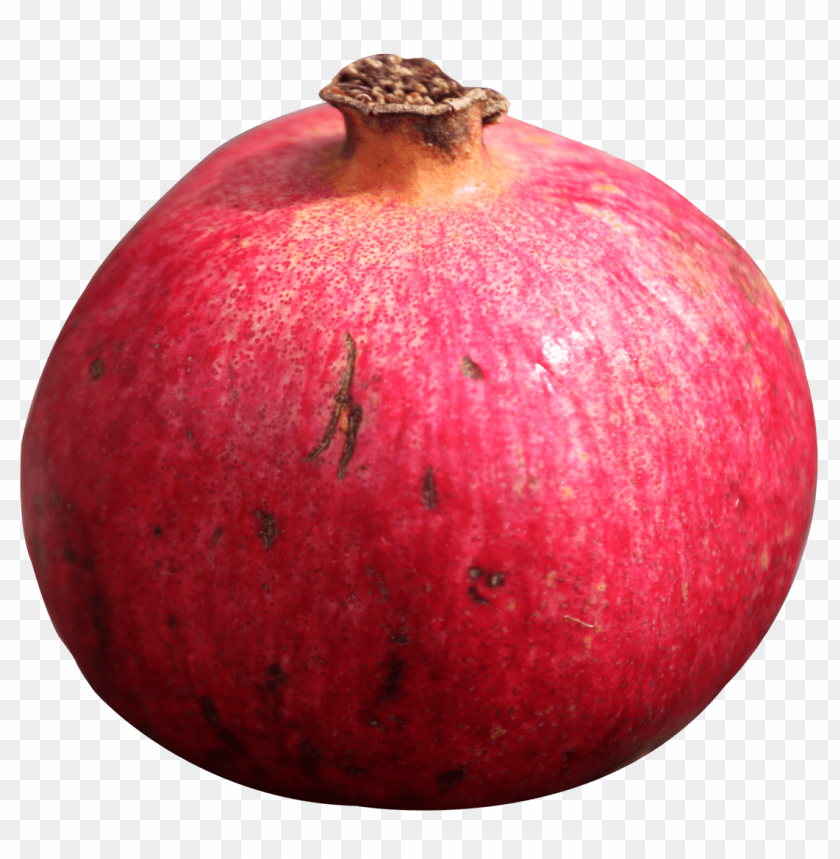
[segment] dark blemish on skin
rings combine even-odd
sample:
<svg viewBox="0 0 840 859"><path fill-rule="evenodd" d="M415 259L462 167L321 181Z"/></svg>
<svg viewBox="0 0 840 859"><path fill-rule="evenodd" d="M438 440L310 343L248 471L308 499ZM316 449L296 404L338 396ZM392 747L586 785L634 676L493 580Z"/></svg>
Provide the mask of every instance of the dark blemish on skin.
<svg viewBox="0 0 840 859"><path fill-rule="evenodd" d="M273 515L259 510L255 510L254 515L257 520L260 524L260 528L258 532L258 537L262 542L266 550L270 550L276 539L279 533L279 528Z"/></svg>
<svg viewBox="0 0 840 859"><path fill-rule="evenodd" d="M208 754L219 766L226 767L230 765L230 750L239 755L245 754L245 750L236 736L228 729L219 726L220 720L218 712L214 703L210 697L205 695L201 699L202 710L206 720L209 724L218 728L217 737L228 749L222 749L210 750Z"/></svg>
<svg viewBox="0 0 840 859"><path fill-rule="evenodd" d="M480 567L473 566L468 569L468 577L470 581L476 581L483 575L483 571Z"/></svg>
<svg viewBox="0 0 840 859"><path fill-rule="evenodd" d="M169 627L173 630L177 629L178 625L177 620L174 615L170 614L168 616L168 623Z"/></svg>
<svg viewBox="0 0 840 859"><path fill-rule="evenodd" d="M71 549L67 549L64 553L64 557L69 563L74 564L77 559L76 553Z"/></svg>
<svg viewBox="0 0 840 859"><path fill-rule="evenodd" d="M435 508L437 504L437 490L432 467L428 466L422 481L421 492L422 501L423 505L426 509L431 510Z"/></svg>
<svg viewBox="0 0 840 859"><path fill-rule="evenodd" d="M91 379L95 381L100 379L104 373L104 364L101 358L95 360L91 365L89 370Z"/></svg>
<svg viewBox="0 0 840 859"><path fill-rule="evenodd" d="M201 704L203 713L208 723L215 726L219 724L219 717L218 712L214 703L210 697L205 695L201 699Z"/></svg>
<svg viewBox="0 0 840 859"><path fill-rule="evenodd" d="M347 775L351 777L357 777L367 775L368 771L364 768L358 767L352 764L348 764L343 767L343 772Z"/></svg>
<svg viewBox="0 0 840 859"><path fill-rule="evenodd" d="M465 779L465 773L463 769L459 769L438 773L435 777L438 788L442 790L448 790Z"/></svg>
<svg viewBox="0 0 840 859"><path fill-rule="evenodd" d="M391 633L383 623L383 627L390 641L401 646L407 645L410 641L409 637L404 633Z"/></svg>
<svg viewBox="0 0 840 859"><path fill-rule="evenodd" d="M285 683L287 675L278 664L273 663L268 666L265 673L266 675L266 684L268 689L272 692L276 692L279 685Z"/></svg>
<svg viewBox="0 0 840 859"><path fill-rule="evenodd" d="M487 604L490 602L488 600L480 595L476 587L471 587L467 589L468 596L474 601L479 604Z"/></svg>
<svg viewBox="0 0 840 859"><path fill-rule="evenodd" d="M145 723L138 725L138 730L150 739L159 744L158 733L153 727Z"/></svg>
<svg viewBox="0 0 840 859"><path fill-rule="evenodd" d="M483 371L478 364L473 361L470 357L465 355L462 359L460 366L460 371L466 378L477 381L482 381L484 377Z"/></svg>
<svg viewBox="0 0 840 859"><path fill-rule="evenodd" d="M212 748L207 751L208 768L212 771L215 769L226 770L231 766L232 760L232 754L228 749L216 748Z"/></svg>
<svg viewBox="0 0 840 859"><path fill-rule="evenodd" d="M500 587L504 584L505 580L504 576L501 572L497 572L490 575L488 579L488 586L492 588L496 588Z"/></svg>
<svg viewBox="0 0 840 859"><path fill-rule="evenodd" d="M190 428L187 428L187 436L190 443L197 447L197 443L195 441L194 436Z"/></svg>
<svg viewBox="0 0 840 859"><path fill-rule="evenodd" d="M362 410L360 405L354 402L350 394L353 379L356 357L356 348L354 340L349 333L345 333L344 337L347 348L347 363L341 379L338 391L335 396L333 412L321 440L315 449L305 457L305 461L312 461L322 454L330 445L342 414L346 413L348 425L344 446L338 469L338 480L342 479L354 452L359 427L362 417Z"/></svg>
<svg viewBox="0 0 840 859"><path fill-rule="evenodd" d="M210 542L210 546L213 547L218 543L222 535L223 531L222 527L218 527L214 532Z"/></svg>
<svg viewBox="0 0 840 859"><path fill-rule="evenodd" d="M162 527L158 526L154 528L154 534L157 538L158 537L162 536Z"/></svg>
<svg viewBox="0 0 840 859"><path fill-rule="evenodd" d="M300 754L300 766L304 773L311 778L316 779L319 777L318 770L318 765L319 761L322 756L321 752L314 747L307 740L298 745L298 750Z"/></svg>
<svg viewBox="0 0 840 859"><path fill-rule="evenodd" d="M398 697L400 687L403 677L405 669L405 660L396 658L392 658L389 665L388 670L383 687L383 697L387 699L392 699Z"/></svg>
<svg viewBox="0 0 840 859"><path fill-rule="evenodd" d="M33 540L35 552L35 557L33 560L38 568L42 568L46 566L47 560L46 551L40 539L33 536Z"/></svg>
<svg viewBox="0 0 840 859"><path fill-rule="evenodd" d="M239 755L245 754L245 751L237 737L229 729L221 728L218 733L219 739L227 746Z"/></svg>

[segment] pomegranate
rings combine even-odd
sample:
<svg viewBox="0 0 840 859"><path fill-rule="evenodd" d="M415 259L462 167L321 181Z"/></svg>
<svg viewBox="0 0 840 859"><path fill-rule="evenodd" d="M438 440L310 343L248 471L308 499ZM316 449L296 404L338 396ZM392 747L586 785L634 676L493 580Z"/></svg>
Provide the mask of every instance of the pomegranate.
<svg viewBox="0 0 840 859"><path fill-rule="evenodd" d="M526 800L581 785L641 758L681 730L709 704L758 646L786 597L804 549L816 492L815 420L802 360L790 324L766 279L739 245L684 198L639 168L509 117L500 93L461 87L430 62L380 55L347 66L320 94L328 103L262 125L215 151L171 190L131 231L97 271L60 334L37 389L22 442L22 507L26 540L50 618L93 689L124 718L161 745L210 772L259 790L317 802L414 809L474 807Z"/></svg>

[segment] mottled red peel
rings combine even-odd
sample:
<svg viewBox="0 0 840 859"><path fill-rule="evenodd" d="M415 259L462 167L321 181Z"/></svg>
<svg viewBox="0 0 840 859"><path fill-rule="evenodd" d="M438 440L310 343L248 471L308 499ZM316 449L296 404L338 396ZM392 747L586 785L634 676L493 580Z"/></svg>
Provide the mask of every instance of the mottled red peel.
<svg viewBox="0 0 840 859"><path fill-rule="evenodd" d="M803 552L813 507L816 475L815 417L795 336L767 281L742 249L694 206L648 174L610 156L512 119L486 128L478 165L495 165L504 181L408 198L347 183L324 165L341 152L345 126L337 110L326 105L284 117L242 135L204 160L143 218L97 272L60 334L34 398L23 441L22 506L26 539L50 617L91 685L122 717L195 765L254 788L310 801L402 808L453 808L513 802L565 790L623 767L662 744L702 711L755 650L785 600Z"/></svg>

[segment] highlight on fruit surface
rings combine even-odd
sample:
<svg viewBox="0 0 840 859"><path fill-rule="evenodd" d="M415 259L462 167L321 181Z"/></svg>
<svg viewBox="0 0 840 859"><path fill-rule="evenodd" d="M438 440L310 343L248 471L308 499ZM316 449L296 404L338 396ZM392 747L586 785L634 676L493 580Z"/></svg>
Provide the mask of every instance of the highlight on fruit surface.
<svg viewBox="0 0 840 859"><path fill-rule="evenodd" d="M407 809L466 808L527 800L585 784L639 759L681 730L711 702L762 641L788 593L806 544L816 486L816 426L803 363L790 323L767 281L739 244L679 194L635 166L507 116L508 101L493 90L463 87L427 60L381 55L353 62L320 92L327 104L285 116L243 134L208 156L143 217L102 264L65 323L42 375L27 420L22 449L22 513L26 540L49 616L91 686L115 711L154 741L200 767L254 789L309 801Z"/></svg>

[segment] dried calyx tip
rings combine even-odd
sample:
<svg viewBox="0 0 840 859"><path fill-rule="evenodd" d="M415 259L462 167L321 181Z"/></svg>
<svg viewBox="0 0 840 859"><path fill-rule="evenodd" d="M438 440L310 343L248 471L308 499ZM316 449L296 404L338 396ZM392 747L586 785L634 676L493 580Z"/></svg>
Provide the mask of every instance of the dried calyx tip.
<svg viewBox="0 0 840 859"><path fill-rule="evenodd" d="M509 110L509 101L497 91L487 88L466 88L440 70L436 64L424 58L404 59L392 54L381 54L363 58L343 68L328 85L319 92L320 98L337 107L346 106L354 109L365 115L392 114L441 115L464 109L475 103L480 103L484 125L496 122Z"/></svg>

